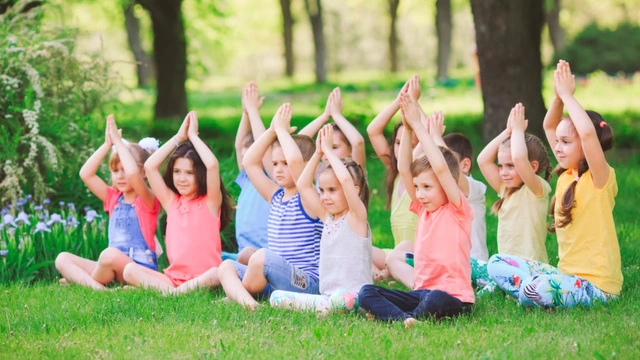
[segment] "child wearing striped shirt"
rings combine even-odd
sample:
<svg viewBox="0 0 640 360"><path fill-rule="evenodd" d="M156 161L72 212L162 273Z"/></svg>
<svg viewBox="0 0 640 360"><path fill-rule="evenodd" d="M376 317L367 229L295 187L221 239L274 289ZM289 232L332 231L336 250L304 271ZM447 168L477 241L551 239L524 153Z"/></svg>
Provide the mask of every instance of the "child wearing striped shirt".
<svg viewBox="0 0 640 360"><path fill-rule="evenodd" d="M285 102L279 109L272 121L270 128L265 131L246 152L242 163L249 178L263 198L271 203L268 221L268 249L261 249L252 255L247 266L231 260L224 261L219 268L220 281L228 298L252 310L258 304L255 298L267 296L274 290L282 290L313 294L319 293L318 268L321 236L323 225L320 220L309 215L295 185L307 162L315 151L315 145L311 137L300 135L290 135L291 105ZM276 182L271 181L264 172L261 160L271 144L273 172L272 177Z"/></svg>

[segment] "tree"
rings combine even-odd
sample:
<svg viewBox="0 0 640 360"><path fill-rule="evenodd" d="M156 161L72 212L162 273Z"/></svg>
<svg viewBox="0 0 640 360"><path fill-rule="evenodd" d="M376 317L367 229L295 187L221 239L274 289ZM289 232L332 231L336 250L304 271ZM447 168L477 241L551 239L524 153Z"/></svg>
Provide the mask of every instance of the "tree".
<svg viewBox="0 0 640 360"><path fill-rule="evenodd" d="M525 104L530 132L542 135L542 121L546 111L542 97L542 69L540 49L541 32L544 21L543 0L524 0L520 1L502 0L470 0L474 19L484 107L483 124L483 132L485 140L491 139L504 129L510 109L518 102Z"/></svg>
<svg viewBox="0 0 640 360"><path fill-rule="evenodd" d="M153 76L153 73L149 57L142 46L140 35L140 24L139 20L135 15L133 10L135 5L132 1L128 3L123 4L123 8L125 20L125 26L127 33L127 39L136 63L136 70L138 82L138 87L146 87Z"/></svg>
<svg viewBox="0 0 640 360"><path fill-rule="evenodd" d="M185 84L187 73L186 43L184 26L181 9L182 0L136 0L139 4L149 12L151 18L153 34L153 57L156 68L157 88L157 95L155 107L155 118L162 118L181 119L187 111L187 100Z"/></svg>
<svg viewBox="0 0 640 360"><path fill-rule="evenodd" d="M293 47L293 26L295 21L292 15L291 8L291 0L280 0L280 2L283 20L283 39L284 47L285 69L285 73L287 77L292 77L294 73L295 67Z"/></svg>
<svg viewBox="0 0 640 360"><path fill-rule="evenodd" d="M315 67L316 83L325 83L327 75L326 66L326 47L323 29L322 11L321 0L305 0L305 7L308 13L311 23L314 43L315 55Z"/></svg>
<svg viewBox="0 0 640 360"><path fill-rule="evenodd" d="M389 50L390 70L393 73L398 71L398 62L397 49L398 45L397 28L396 24L397 22L397 12L399 5L399 0L388 0L389 11L390 17L390 28L388 42L389 46Z"/></svg>
<svg viewBox="0 0 640 360"><path fill-rule="evenodd" d="M554 48L554 51L557 55L564 47L564 30L561 25L559 19L559 15L561 7L561 0L545 0L545 20L548 26L549 33L550 39Z"/></svg>
<svg viewBox="0 0 640 360"><path fill-rule="evenodd" d="M436 30L438 42L437 65L437 76L439 80L446 80L448 77L448 64L451 50L452 28L451 0L436 0Z"/></svg>

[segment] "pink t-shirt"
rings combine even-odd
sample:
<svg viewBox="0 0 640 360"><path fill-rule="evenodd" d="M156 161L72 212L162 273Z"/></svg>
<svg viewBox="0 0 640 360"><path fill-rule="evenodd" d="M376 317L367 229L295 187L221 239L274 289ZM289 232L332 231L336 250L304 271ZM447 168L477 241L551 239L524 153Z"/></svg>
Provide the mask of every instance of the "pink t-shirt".
<svg viewBox="0 0 640 360"><path fill-rule="evenodd" d="M140 196L137 196L132 205L133 205L139 224L142 234L148 246L152 251L156 252L155 237L154 239L157 227L157 220L160 207L160 203L156 197L154 200L154 204L153 209L150 209L144 202ZM117 200L123 193L112 187L107 187L107 195L103 206L105 211L111 215L111 213L117 204Z"/></svg>
<svg viewBox="0 0 640 360"><path fill-rule="evenodd" d="M409 209L419 215L414 248L415 252L414 289L424 289L444 291L466 303L475 303L474 293L471 284L471 272L470 259L471 239L470 235L473 216L473 211L462 192L461 195L461 205L458 210L450 201L432 213L426 211L421 203L413 200Z"/></svg>
<svg viewBox="0 0 640 360"><path fill-rule="evenodd" d="M211 268L219 266L221 262L220 213L216 215L212 214L207 205L206 196L202 196L195 199L188 200L178 195L174 196L167 212L166 251L170 266L164 270L164 274L172 280L176 286L201 275Z"/></svg>

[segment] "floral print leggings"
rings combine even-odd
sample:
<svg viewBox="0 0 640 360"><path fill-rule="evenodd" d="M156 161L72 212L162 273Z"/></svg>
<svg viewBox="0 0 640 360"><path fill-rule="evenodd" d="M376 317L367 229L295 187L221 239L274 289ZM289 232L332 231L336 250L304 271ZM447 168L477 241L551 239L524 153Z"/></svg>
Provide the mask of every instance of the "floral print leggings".
<svg viewBox="0 0 640 360"><path fill-rule="evenodd" d="M532 260L523 259L519 257L505 254L496 254L491 257L487 264L487 270L490 277L500 288L517 299L522 305L529 306L570 308L580 304L586 306L590 306L596 301L607 302L618 297L599 289L587 280L578 276L564 275L557 268L547 264Z"/></svg>

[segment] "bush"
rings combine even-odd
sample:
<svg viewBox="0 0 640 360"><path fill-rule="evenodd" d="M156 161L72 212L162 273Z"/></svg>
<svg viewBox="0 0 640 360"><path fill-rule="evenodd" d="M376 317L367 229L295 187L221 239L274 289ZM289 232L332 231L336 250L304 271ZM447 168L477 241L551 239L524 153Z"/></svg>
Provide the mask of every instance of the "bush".
<svg viewBox="0 0 640 360"><path fill-rule="evenodd" d="M0 38L5 39L0 51L0 113L3 128L0 139L0 203L9 201L15 204L24 192L32 192L38 201L53 195L69 200L77 201L87 193L77 174L78 170L91 153L91 139L87 132L103 102L107 101L110 88L109 65L99 58L79 59L73 55L76 31L58 26L43 23L41 19L45 6L21 14L11 9L0 17Z"/></svg>
<svg viewBox="0 0 640 360"><path fill-rule="evenodd" d="M584 28L557 56L557 58L566 60L571 63L572 70L576 73L582 75L601 70L609 74L623 73L630 74L640 71L640 26L627 23L619 24L616 29L600 28L597 24L593 23Z"/></svg>

